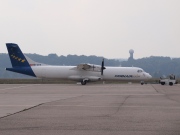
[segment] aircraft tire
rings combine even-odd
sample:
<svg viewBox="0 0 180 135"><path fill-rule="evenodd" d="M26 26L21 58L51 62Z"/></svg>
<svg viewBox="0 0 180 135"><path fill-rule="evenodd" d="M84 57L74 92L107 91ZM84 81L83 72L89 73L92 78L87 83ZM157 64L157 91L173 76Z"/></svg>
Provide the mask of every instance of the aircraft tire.
<svg viewBox="0 0 180 135"><path fill-rule="evenodd" d="M174 84L171 82L169 82L169 85L172 86Z"/></svg>
<svg viewBox="0 0 180 135"><path fill-rule="evenodd" d="M161 82L161 85L165 85L165 82Z"/></svg>
<svg viewBox="0 0 180 135"><path fill-rule="evenodd" d="M144 81L141 81L141 85L144 85Z"/></svg>
<svg viewBox="0 0 180 135"><path fill-rule="evenodd" d="M86 85L86 81L81 81L81 85Z"/></svg>

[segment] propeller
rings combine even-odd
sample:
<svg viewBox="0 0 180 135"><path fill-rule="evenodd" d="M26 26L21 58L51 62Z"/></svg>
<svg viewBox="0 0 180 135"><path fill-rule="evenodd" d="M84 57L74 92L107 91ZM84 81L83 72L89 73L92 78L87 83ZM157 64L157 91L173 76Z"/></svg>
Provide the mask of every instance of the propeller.
<svg viewBox="0 0 180 135"><path fill-rule="evenodd" d="M103 70L107 68L104 67L104 59L102 60L101 69L101 75L103 75Z"/></svg>

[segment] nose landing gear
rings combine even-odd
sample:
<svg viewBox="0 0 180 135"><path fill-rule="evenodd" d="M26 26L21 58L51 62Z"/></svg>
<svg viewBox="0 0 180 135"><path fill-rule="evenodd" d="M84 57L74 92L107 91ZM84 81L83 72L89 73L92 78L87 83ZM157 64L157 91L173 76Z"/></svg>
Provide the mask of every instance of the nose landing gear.
<svg viewBox="0 0 180 135"><path fill-rule="evenodd" d="M142 84L140 85L144 85L145 82L143 81L139 82Z"/></svg>

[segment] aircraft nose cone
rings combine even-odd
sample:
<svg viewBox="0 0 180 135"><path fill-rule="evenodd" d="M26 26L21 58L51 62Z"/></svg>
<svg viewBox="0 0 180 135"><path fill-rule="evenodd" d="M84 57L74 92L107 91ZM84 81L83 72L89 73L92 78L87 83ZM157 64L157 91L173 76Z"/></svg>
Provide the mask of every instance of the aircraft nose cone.
<svg viewBox="0 0 180 135"><path fill-rule="evenodd" d="M146 73L146 75L147 79L151 79L153 77L148 73Z"/></svg>
<svg viewBox="0 0 180 135"><path fill-rule="evenodd" d="M149 74L148 73L148 78L151 79L153 77Z"/></svg>

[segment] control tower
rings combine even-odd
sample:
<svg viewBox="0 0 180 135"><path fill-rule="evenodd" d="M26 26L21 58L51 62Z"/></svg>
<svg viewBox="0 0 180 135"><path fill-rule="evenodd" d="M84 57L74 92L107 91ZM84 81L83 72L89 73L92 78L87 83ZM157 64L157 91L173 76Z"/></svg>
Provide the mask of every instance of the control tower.
<svg viewBox="0 0 180 135"><path fill-rule="evenodd" d="M130 55L129 60L134 60L133 53L134 55L134 50L132 49L129 50Z"/></svg>

